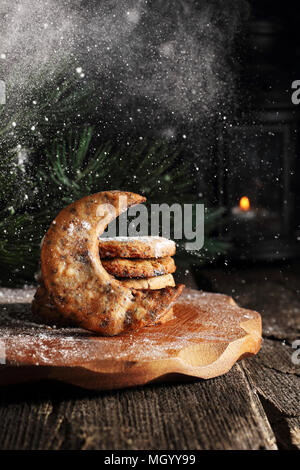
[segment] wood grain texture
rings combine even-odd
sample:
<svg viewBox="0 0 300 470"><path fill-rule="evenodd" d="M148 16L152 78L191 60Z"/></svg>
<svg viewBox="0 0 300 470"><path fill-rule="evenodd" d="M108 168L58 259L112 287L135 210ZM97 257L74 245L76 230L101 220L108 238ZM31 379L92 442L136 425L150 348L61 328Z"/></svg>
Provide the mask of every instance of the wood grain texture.
<svg viewBox="0 0 300 470"><path fill-rule="evenodd" d="M239 308L230 297L218 294L212 294L186 289L173 308L174 314L172 320L160 325L143 328L135 332L126 332L116 337L102 337L78 328L67 328L51 329L34 323L30 315L15 323L16 318L7 314L0 316L0 339L5 346L6 364L0 367L0 384L4 385L32 380L47 379L54 379L90 389L102 390L120 388L145 384L155 380L166 381L185 376L209 379L227 373L235 362L242 357L257 353L261 343L261 318L257 312Z"/></svg>
<svg viewBox="0 0 300 470"><path fill-rule="evenodd" d="M253 389L255 389L261 400L272 427L276 433L278 444L282 449L300 449L300 367L295 365L291 362L291 357L294 351L289 345L270 340L265 340L263 348L261 352L257 358L244 364L243 368Z"/></svg>
<svg viewBox="0 0 300 470"><path fill-rule="evenodd" d="M125 449L237 449L275 448L292 449L299 448L300 386L300 367L291 362L291 341L299 337L299 301L300 265L269 267L244 267L236 269L202 269L198 279L198 287L216 292L223 292L233 297L244 307L262 311L265 338L258 356L242 360L223 376L205 381L190 381L186 383L153 384L143 387L106 392L93 392L53 382L44 382L5 387L0 387L0 449ZM31 294L23 290L0 289L2 308L19 318L24 307L24 299ZM181 278L186 285L189 280Z"/></svg>
<svg viewBox="0 0 300 470"><path fill-rule="evenodd" d="M0 390L0 448L5 449L171 449L246 449L253 448L276 449L275 439L263 409L257 397L253 394L243 371L238 365L226 375L212 380L185 384L151 385L142 388L96 393L78 389L76 390L60 386L40 384L36 387L24 385L22 389L22 397L16 389L9 388Z"/></svg>
<svg viewBox="0 0 300 470"><path fill-rule="evenodd" d="M280 449L300 449L300 365L293 363L292 356L295 351L292 347L293 341L300 338L300 266L298 262L276 266L263 266L231 268L226 270L212 269L202 271L198 278L198 287L205 287L213 291L221 290L229 295L233 295L238 302L245 307L250 308L254 306L261 311L263 319L263 333L264 339L261 350L258 355L248 361L244 361L242 366L246 374L252 389L258 396L261 403L264 408Z"/></svg>

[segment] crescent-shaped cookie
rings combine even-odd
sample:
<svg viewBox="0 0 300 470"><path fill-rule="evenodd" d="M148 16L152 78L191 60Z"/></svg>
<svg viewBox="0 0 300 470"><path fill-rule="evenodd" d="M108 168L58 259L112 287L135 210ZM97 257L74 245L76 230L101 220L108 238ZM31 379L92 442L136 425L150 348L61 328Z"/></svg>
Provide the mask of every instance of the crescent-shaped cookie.
<svg viewBox="0 0 300 470"><path fill-rule="evenodd" d="M41 259L42 277L51 303L63 317L80 327L105 335L115 335L130 329L136 329L145 325L154 323L170 309L173 303L183 290L183 285L153 291L129 289L107 272L102 265L99 254L99 237L104 231L108 224L129 207L144 202L145 198L134 193L115 191L107 191L88 196L73 203L61 211L52 223L44 238L41 251Z"/></svg>

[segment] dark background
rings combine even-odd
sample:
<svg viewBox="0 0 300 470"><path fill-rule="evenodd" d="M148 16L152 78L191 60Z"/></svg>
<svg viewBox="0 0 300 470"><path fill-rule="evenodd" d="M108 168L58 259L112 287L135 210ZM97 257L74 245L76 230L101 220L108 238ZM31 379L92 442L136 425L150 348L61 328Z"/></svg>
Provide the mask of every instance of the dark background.
<svg viewBox="0 0 300 470"><path fill-rule="evenodd" d="M299 8L296 2L275 2L267 1L249 1L250 11L241 33L237 38L237 48L239 60L238 98L236 102L236 107L225 130L221 130L221 142L218 148L220 158L215 170L220 176L216 199L226 206L230 213L243 195L250 197L250 201L257 210L257 223L236 220L224 230L235 239L235 254L237 258L266 261L292 258L299 256L299 178L300 174L299 159L299 108L291 103L292 90L292 82L299 77L300 40L299 27Z"/></svg>
<svg viewBox="0 0 300 470"><path fill-rule="evenodd" d="M197 264L219 261L223 263L287 261L300 255L299 124L299 107L291 104L292 82L300 78L300 37L298 23L300 16L296 1L190 0L174 1L152 0L146 3L134 1L51 0L46 4L33 0L11 2L3 0L0 5L1 43L0 76L7 84L7 103L1 112L0 121L6 131L1 133L0 184L0 263L1 279L9 275L9 282L32 281L37 268L40 239L59 210L70 202L103 189L120 188L144 193L150 202L200 202L213 212L223 208L223 216L217 211L216 223L206 235L207 247L192 261ZM109 156L84 179L77 179L76 150L81 137L87 142L85 126L90 126L92 135L81 170L94 161L97 151L103 145L112 146ZM51 100L70 72L76 84L65 101ZM233 216L242 196L249 197L253 217L249 220ZM164 142L160 152L152 152L145 169L139 171L140 164L154 141ZM58 170L57 151L69 142L66 167ZM230 244L225 257L216 240ZM155 172L166 163L167 170L158 177ZM135 143L142 143L144 150L135 150Z"/></svg>

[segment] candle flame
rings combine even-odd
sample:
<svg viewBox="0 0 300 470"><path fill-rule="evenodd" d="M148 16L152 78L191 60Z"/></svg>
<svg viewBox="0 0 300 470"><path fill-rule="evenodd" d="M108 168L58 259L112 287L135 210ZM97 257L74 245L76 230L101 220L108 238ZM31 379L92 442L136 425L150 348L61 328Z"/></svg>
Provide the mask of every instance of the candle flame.
<svg viewBox="0 0 300 470"><path fill-rule="evenodd" d="M250 209L250 202L248 197L244 196L240 199L239 205L241 210L246 212L247 211Z"/></svg>

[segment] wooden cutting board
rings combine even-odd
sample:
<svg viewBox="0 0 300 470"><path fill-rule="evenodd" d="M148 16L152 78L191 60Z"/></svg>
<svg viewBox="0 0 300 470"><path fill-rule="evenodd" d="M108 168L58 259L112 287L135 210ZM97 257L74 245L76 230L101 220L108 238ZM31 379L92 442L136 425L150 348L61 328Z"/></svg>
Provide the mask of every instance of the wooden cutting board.
<svg viewBox="0 0 300 470"><path fill-rule="evenodd" d="M21 291L10 298L0 297L0 362L6 362L0 366L0 385L10 384L43 379L52 379L76 385L87 389L106 390L141 385L154 381L165 381L189 377L208 379L226 373L239 358L258 353L261 343L261 318L258 313L238 307L231 297L219 294L213 294L186 289L174 307L175 318L164 324L146 328L134 333L128 333L115 337L99 337L87 331L73 328L52 328L45 325L37 324L31 316L30 307L33 291L29 290Z"/></svg>

